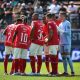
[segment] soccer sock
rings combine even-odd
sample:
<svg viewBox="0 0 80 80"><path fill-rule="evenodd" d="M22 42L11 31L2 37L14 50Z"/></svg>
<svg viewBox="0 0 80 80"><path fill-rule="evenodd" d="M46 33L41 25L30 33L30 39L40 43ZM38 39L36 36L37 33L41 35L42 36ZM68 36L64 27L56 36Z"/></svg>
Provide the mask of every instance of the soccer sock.
<svg viewBox="0 0 80 80"><path fill-rule="evenodd" d="M35 65L35 63L36 61L34 56L30 56L30 63L32 71L34 74L36 72Z"/></svg>
<svg viewBox="0 0 80 80"><path fill-rule="evenodd" d="M13 58L11 70L10 74L14 73L14 68L15 68L14 64L14 60Z"/></svg>
<svg viewBox="0 0 80 80"><path fill-rule="evenodd" d="M14 63L15 69L14 68L15 73L18 72L19 63L19 59L14 59Z"/></svg>
<svg viewBox="0 0 80 80"><path fill-rule="evenodd" d="M37 73L40 73L41 68L42 64L42 56L41 55L37 55Z"/></svg>
<svg viewBox="0 0 80 80"><path fill-rule="evenodd" d="M8 59L9 55L6 55L4 59L4 72L8 73L7 72L7 71Z"/></svg>
<svg viewBox="0 0 80 80"><path fill-rule="evenodd" d="M55 66L54 72L57 73L58 73L58 54L53 58L55 59L54 63L55 61L55 65L54 68Z"/></svg>
<svg viewBox="0 0 80 80"><path fill-rule="evenodd" d="M45 64L48 72L50 72L49 63L49 55L45 55Z"/></svg>
<svg viewBox="0 0 80 80"><path fill-rule="evenodd" d="M64 72L68 73L67 72L67 60L66 56L62 56L63 62Z"/></svg>
<svg viewBox="0 0 80 80"><path fill-rule="evenodd" d="M23 60L23 66L24 64L23 68L23 72L25 72L26 66L26 59Z"/></svg>
<svg viewBox="0 0 80 80"><path fill-rule="evenodd" d="M71 60L70 56L71 55L67 56L67 60L69 64L71 71L72 72L74 72L72 61L72 58Z"/></svg>
<svg viewBox="0 0 80 80"><path fill-rule="evenodd" d="M20 57L19 62L19 64L18 69L19 67L18 72L20 69L20 73L24 72L23 71L23 61Z"/></svg>
<svg viewBox="0 0 80 80"><path fill-rule="evenodd" d="M23 73L24 73L26 66L26 59L20 59L20 64L21 62L20 68L20 72Z"/></svg>
<svg viewBox="0 0 80 80"><path fill-rule="evenodd" d="M58 69L58 63L56 62L57 60L57 55L50 55L51 66L52 68L52 73L57 74L58 72L57 67Z"/></svg>

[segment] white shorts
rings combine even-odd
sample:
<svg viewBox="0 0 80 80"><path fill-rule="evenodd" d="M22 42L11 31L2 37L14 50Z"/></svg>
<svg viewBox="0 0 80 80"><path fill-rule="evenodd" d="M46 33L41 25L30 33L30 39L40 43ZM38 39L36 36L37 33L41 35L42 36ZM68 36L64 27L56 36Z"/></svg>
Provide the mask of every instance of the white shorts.
<svg viewBox="0 0 80 80"><path fill-rule="evenodd" d="M43 46L37 44L31 43L30 48L30 56L42 55L43 50Z"/></svg>
<svg viewBox="0 0 80 80"><path fill-rule="evenodd" d="M13 57L15 59L21 59L19 58L23 59L27 59L27 55L28 51L27 49L18 48L14 48L14 52Z"/></svg>
<svg viewBox="0 0 80 80"><path fill-rule="evenodd" d="M57 55L58 47L58 45L52 45L50 46L49 47L49 53L52 55Z"/></svg>
<svg viewBox="0 0 80 80"><path fill-rule="evenodd" d="M44 46L44 55L49 55L49 46L45 45Z"/></svg>
<svg viewBox="0 0 80 80"><path fill-rule="evenodd" d="M5 51L6 55L8 55L12 53L13 54L14 49L13 48L9 46L5 46Z"/></svg>

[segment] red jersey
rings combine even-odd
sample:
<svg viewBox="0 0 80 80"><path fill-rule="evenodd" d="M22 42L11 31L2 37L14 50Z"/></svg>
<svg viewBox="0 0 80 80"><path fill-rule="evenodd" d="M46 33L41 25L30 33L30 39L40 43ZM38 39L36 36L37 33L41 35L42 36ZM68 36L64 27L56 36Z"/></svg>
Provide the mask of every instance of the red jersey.
<svg viewBox="0 0 80 80"><path fill-rule="evenodd" d="M19 48L27 49L28 48L30 43L29 44L30 40L30 30L31 32L30 28L27 28L30 26L23 24L18 24L16 29L15 32L17 32L16 38L15 41L14 47Z"/></svg>
<svg viewBox="0 0 80 80"><path fill-rule="evenodd" d="M58 45L59 43L58 33L57 28L55 22L51 20L51 21L48 22L48 32L50 29L53 30L53 35L51 39L48 43L48 45Z"/></svg>
<svg viewBox="0 0 80 80"><path fill-rule="evenodd" d="M58 18L55 22L57 26L58 28L59 26L59 24L63 21L59 19ZM58 34L58 38L60 42L60 38Z"/></svg>
<svg viewBox="0 0 80 80"><path fill-rule="evenodd" d="M43 23L40 21L39 20L31 22L33 23L32 27L34 27L34 34L33 36L34 40L33 38L32 42L39 45L43 45L44 43L44 36L43 32L44 34L43 29Z"/></svg>
<svg viewBox="0 0 80 80"><path fill-rule="evenodd" d="M58 27L59 25L59 24L63 21L58 19L55 21L55 22Z"/></svg>
<svg viewBox="0 0 80 80"><path fill-rule="evenodd" d="M44 26L43 24L43 31L46 39L47 36L48 38L48 27L46 23Z"/></svg>
<svg viewBox="0 0 80 80"><path fill-rule="evenodd" d="M5 46L12 46L12 40L16 27L16 25L14 24L10 24L12 25L8 25L6 29L5 28L6 32L5 37L6 35L5 42Z"/></svg>
<svg viewBox="0 0 80 80"><path fill-rule="evenodd" d="M28 29L29 33L31 32L31 29L32 29L31 26L29 26L27 23L24 23L26 27L27 26L27 29ZM31 40L29 35L29 40L27 45L27 47L30 47L31 44ZM30 35L30 34L29 34Z"/></svg>

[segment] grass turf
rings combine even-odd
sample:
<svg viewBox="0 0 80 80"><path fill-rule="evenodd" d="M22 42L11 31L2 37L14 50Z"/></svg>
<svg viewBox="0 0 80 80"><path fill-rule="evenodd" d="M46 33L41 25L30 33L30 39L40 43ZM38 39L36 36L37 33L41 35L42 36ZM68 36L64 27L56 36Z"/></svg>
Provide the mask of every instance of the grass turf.
<svg viewBox="0 0 80 80"><path fill-rule="evenodd" d="M72 77L73 76L63 77L65 76L58 77L54 77L50 76L50 77L45 75L39 76L14 76L8 75L4 75L4 71L3 62L0 62L0 80L80 80L80 62L76 62L72 65L74 65L74 68L76 76ZM44 63L42 64L41 73L43 74L47 73L47 71ZM26 71L24 72L29 73L31 72L31 68L29 63L27 63L26 70ZM59 63L58 68L59 66L58 70L59 68L59 72L63 72L63 67L62 63ZM11 62L9 62L8 67L8 72L10 72L11 66ZM68 71L70 75L70 69L68 65Z"/></svg>

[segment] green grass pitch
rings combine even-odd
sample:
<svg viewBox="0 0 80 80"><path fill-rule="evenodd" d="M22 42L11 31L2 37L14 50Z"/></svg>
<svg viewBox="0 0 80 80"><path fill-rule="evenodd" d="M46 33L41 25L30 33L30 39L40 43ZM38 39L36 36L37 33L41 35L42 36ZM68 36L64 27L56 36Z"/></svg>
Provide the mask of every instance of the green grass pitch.
<svg viewBox="0 0 80 80"><path fill-rule="evenodd" d="M14 76L8 75L4 75L4 71L3 62L0 62L0 80L80 80L80 62L74 62L73 66L74 64L75 76L71 77L73 76L63 77L65 76L59 76L55 77L51 76L47 76L43 75L44 76L40 75L42 76ZM44 61L42 65L41 72L43 74L47 74L47 71L44 63ZM63 71L63 64L59 62L58 68L60 73L64 72ZM31 72L31 68L29 63L27 63L26 70L26 71L24 72L29 73ZM9 62L8 67L8 74L10 72L11 66L11 62ZM68 71L70 75L70 69L68 65Z"/></svg>

